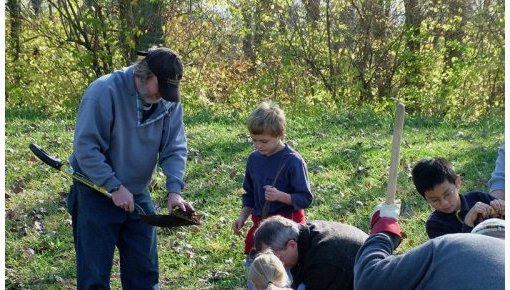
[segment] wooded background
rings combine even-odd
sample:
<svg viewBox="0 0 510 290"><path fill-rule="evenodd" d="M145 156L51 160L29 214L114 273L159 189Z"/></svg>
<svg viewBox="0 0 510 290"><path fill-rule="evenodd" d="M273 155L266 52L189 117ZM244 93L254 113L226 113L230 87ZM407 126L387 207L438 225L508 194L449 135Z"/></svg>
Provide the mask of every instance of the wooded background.
<svg viewBox="0 0 510 290"><path fill-rule="evenodd" d="M65 208L65 199L70 182L39 161L28 149L28 144L37 143L65 161L71 152L76 114L83 91L97 77L135 62L136 51L160 45L172 48L182 56L185 66L182 88L184 115L189 151L184 195L204 217L204 223L198 231L182 228L175 231L158 231L161 289L245 289L242 238L232 234L231 224L239 213L244 168L252 146L245 124L249 113L262 100L275 100L285 111L288 118L287 142L302 154L308 165L314 200L312 207L307 210L307 219L331 220L353 225L367 232L372 209L383 200L388 166L395 102L400 101L406 104L406 118L399 171L397 196L403 201L400 223L407 237L396 251L403 253L427 240L424 223L432 211L412 185L410 170L419 159L429 156L442 156L450 159L463 179L462 192L474 190L486 191L498 147L504 140L504 0L365 0L257 0L176 0L172 1L142 0L6 0L6 124L5 153L6 289L76 289L75 257L70 217ZM164 209L166 203L163 173L155 172L150 196ZM112 274L112 289L121 289L117 253Z"/></svg>
<svg viewBox="0 0 510 290"><path fill-rule="evenodd" d="M378 110L393 109L396 99L405 102L408 113L466 120L475 120L493 113L503 114L504 98L504 0L403 0L397 1L385 0L362 1L356 0L289 0L285 1L263 0L185 0L164 1L148 0L86 1L66 0L8 0L6 4L6 74L7 110L27 113L34 110L49 114L74 113L84 89L93 79L134 62L136 50L145 50L153 46L167 46L177 51L183 58L186 65L182 87L187 104L220 104L235 109L252 107L262 99L272 99L281 103L300 102L309 105L320 103L346 108L369 104Z"/></svg>

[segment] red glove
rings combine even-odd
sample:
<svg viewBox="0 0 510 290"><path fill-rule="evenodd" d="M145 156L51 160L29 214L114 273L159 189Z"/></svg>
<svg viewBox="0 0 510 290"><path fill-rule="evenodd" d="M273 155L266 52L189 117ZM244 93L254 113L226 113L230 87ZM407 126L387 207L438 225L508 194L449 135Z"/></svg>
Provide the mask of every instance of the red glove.
<svg viewBox="0 0 510 290"><path fill-rule="evenodd" d="M383 232L391 234L398 239L398 243L395 245L395 249L399 245L402 239L401 230L398 222L398 218L400 210L400 203L387 205L388 204L381 204L376 207L372 215L370 226L371 230L371 234L374 234Z"/></svg>

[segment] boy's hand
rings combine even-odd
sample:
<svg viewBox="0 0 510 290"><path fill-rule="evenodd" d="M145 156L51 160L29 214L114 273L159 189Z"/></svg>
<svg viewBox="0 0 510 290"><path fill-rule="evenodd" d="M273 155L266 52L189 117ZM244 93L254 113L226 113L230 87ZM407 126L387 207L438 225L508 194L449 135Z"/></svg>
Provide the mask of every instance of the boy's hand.
<svg viewBox="0 0 510 290"><path fill-rule="evenodd" d="M477 202L469 211L466 215L464 221L465 224L471 227L474 227L474 224L477 219L480 214L483 219L490 217L492 214L494 210L491 205L481 202Z"/></svg>
<svg viewBox="0 0 510 290"><path fill-rule="evenodd" d="M267 186L264 186L265 192L265 200L270 201L280 201L282 194L286 194L276 189L278 188L269 185L265 185Z"/></svg>
<svg viewBox="0 0 510 290"><path fill-rule="evenodd" d="M243 227L245 223L245 220L239 218L233 222L232 227L233 230L236 235L241 236L242 234L241 230Z"/></svg>
<svg viewBox="0 0 510 290"><path fill-rule="evenodd" d="M290 194L283 192L279 190L275 187L269 185L265 185L267 186L264 186L265 192L265 200L268 201L277 201L288 205L292 205L292 199Z"/></svg>
<svg viewBox="0 0 510 290"><path fill-rule="evenodd" d="M491 217L499 217L501 218L505 216L505 204L504 200L498 199L496 199L492 201L491 200L490 205L494 211L493 214L492 213Z"/></svg>
<svg viewBox="0 0 510 290"><path fill-rule="evenodd" d="M233 222L232 227L233 230L236 235L241 236L242 234L241 230L245 224L245 222L251 214L252 212L252 208L244 205L237 219Z"/></svg>

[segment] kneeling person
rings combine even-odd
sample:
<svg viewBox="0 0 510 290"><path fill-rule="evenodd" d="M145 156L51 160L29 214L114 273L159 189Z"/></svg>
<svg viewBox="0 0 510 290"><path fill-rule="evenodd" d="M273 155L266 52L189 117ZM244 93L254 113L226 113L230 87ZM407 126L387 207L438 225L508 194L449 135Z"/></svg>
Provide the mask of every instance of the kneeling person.
<svg viewBox="0 0 510 290"><path fill-rule="evenodd" d="M355 286L356 290L433 289L448 289L452 290L473 289L482 289L503 290L505 286L505 249L504 240L496 237L504 237L504 221L485 220L470 233L458 233L445 235L432 239L402 255L395 256L391 254L401 241L401 234L398 222L399 208L394 205L381 205L376 209L371 221L371 235L359 251L354 268L355 276Z"/></svg>
<svg viewBox="0 0 510 290"><path fill-rule="evenodd" d="M278 216L274 216L263 221L255 233L254 238L256 251L271 249L274 253L283 263L286 269L290 270L293 278L292 288L297 288L304 285L307 290L322 289L353 289L353 279L354 275L353 268L356 254L367 237L366 233L355 227L337 222L321 221L311 221L305 224L299 224L291 220Z"/></svg>

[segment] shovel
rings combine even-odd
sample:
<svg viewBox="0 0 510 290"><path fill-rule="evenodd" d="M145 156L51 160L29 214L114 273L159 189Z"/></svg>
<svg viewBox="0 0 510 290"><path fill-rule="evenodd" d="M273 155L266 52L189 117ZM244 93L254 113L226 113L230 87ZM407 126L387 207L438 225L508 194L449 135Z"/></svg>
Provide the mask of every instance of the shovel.
<svg viewBox="0 0 510 290"><path fill-rule="evenodd" d="M396 109L395 121L392 142L391 159L390 166L389 179L387 187L386 198L386 204L394 204L395 202L396 189L397 179L397 171L400 159L400 148L402 137L403 128L405 111L405 105L401 103L398 103Z"/></svg>
<svg viewBox="0 0 510 290"><path fill-rule="evenodd" d="M201 224L199 217L193 212L188 211L184 212L178 207L174 208L170 215L146 214L140 206L135 203L136 210L141 220L146 223L154 226L170 228L181 226L197 225ZM55 169L88 186L108 197L112 199L112 194L102 187L96 185L86 176L76 171L70 166L64 166L63 162L59 159L50 155L39 146L33 143L29 145L30 150L44 163Z"/></svg>

